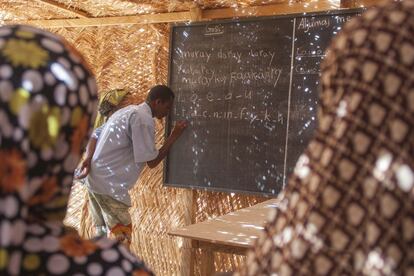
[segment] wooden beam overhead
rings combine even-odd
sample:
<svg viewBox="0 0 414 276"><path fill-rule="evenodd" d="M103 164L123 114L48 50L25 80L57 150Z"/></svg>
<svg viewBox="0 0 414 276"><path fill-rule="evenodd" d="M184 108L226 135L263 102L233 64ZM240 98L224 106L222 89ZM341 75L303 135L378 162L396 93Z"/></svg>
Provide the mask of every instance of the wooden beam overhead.
<svg viewBox="0 0 414 276"><path fill-rule="evenodd" d="M40 20L16 21L4 21L5 24L11 23L12 24L27 24L36 26L41 27L53 28L70 27L83 27L106 26L132 25L137 24L146 24L163 23L178 22L189 21L190 16L190 12L176 12L174 13L150 14L131 16L109 17L88 18L66 19Z"/></svg>
<svg viewBox="0 0 414 276"><path fill-rule="evenodd" d="M207 10L203 11L203 19L219 19L239 17L264 16L287 14L309 12L314 12L328 10L332 10L339 9L340 5L328 0L321 0L323 1L300 2L296 2L288 4L284 3L268 5L246 7L230 8Z"/></svg>
<svg viewBox="0 0 414 276"><path fill-rule="evenodd" d="M356 0L341 0L340 3L341 7L344 8L354 8L356 3Z"/></svg>
<svg viewBox="0 0 414 276"><path fill-rule="evenodd" d="M78 9L70 8L69 8L60 3L50 0L38 0L38 1L50 6L56 8L75 14L79 17L84 18L88 18L89 16L90 15L85 12Z"/></svg>
<svg viewBox="0 0 414 276"><path fill-rule="evenodd" d="M297 2L289 4L284 3L260 6L242 7L205 10L202 11L195 8L189 11L166 13L129 16L109 17L86 18L66 19L37 20L15 21L4 21L4 24L26 24L48 28L80 27L113 26L143 24L165 23L184 22L188 22L200 20L210 20L242 17L265 16L309 12L340 9L342 4L338 1L336 2L329 0L318 0L320 1L302 2ZM378 3L377 0L359 0L353 7L362 6L368 7Z"/></svg>

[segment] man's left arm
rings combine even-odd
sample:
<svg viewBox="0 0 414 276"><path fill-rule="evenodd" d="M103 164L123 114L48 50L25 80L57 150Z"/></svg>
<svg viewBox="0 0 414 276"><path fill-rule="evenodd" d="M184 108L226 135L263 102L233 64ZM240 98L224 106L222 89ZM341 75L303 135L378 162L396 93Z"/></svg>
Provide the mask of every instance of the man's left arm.
<svg viewBox="0 0 414 276"><path fill-rule="evenodd" d="M74 174L75 179L82 179L86 177L89 174L91 163L92 158L95 151L97 142L100 135L102 131L104 125L102 125L102 126L96 129L95 130L91 136L86 147L84 157L75 171L75 176Z"/></svg>

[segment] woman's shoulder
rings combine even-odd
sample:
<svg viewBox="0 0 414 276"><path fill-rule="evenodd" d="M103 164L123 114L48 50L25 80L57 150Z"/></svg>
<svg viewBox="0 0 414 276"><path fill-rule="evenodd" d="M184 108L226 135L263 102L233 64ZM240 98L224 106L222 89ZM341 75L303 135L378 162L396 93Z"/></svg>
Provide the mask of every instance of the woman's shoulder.
<svg viewBox="0 0 414 276"><path fill-rule="evenodd" d="M19 265L21 275L31 274L64 275L138 275L154 275L143 262L135 256L123 245L117 241L102 237L89 240L81 238L77 232L69 230L52 230L38 226L35 232L28 232L24 244L20 250L9 252L12 255L21 254L21 261Z"/></svg>

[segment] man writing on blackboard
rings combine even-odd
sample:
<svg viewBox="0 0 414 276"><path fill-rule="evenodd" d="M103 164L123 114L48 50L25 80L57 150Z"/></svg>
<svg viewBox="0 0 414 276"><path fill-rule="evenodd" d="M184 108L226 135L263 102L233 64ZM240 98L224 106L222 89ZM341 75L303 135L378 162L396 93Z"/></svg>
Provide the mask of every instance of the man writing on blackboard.
<svg viewBox="0 0 414 276"><path fill-rule="evenodd" d="M101 132L97 138L96 149L87 154L93 154L90 164L82 167L87 168L86 171L80 173L79 178L85 177L88 172L86 184L89 193L91 214L98 234L107 234L129 245L131 241L131 233L132 229L131 220L128 210L131 205L131 200L128 192L137 181L142 170L146 164L151 168L156 167L166 156L173 143L177 140L187 126L185 121L177 122L171 134L165 141L164 145L158 151L155 146L155 123L153 118L162 119L170 112L174 98L174 94L171 89L163 85L157 85L151 89L145 102L138 105L130 105L115 112L104 125Z"/></svg>

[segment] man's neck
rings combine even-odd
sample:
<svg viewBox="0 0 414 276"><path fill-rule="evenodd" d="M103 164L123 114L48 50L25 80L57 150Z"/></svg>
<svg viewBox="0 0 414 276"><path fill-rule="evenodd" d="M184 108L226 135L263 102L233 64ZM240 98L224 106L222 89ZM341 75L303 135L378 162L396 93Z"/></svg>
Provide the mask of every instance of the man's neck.
<svg viewBox="0 0 414 276"><path fill-rule="evenodd" d="M145 103L150 107L151 111L151 114L153 118L154 116L153 108L150 101L146 100Z"/></svg>

